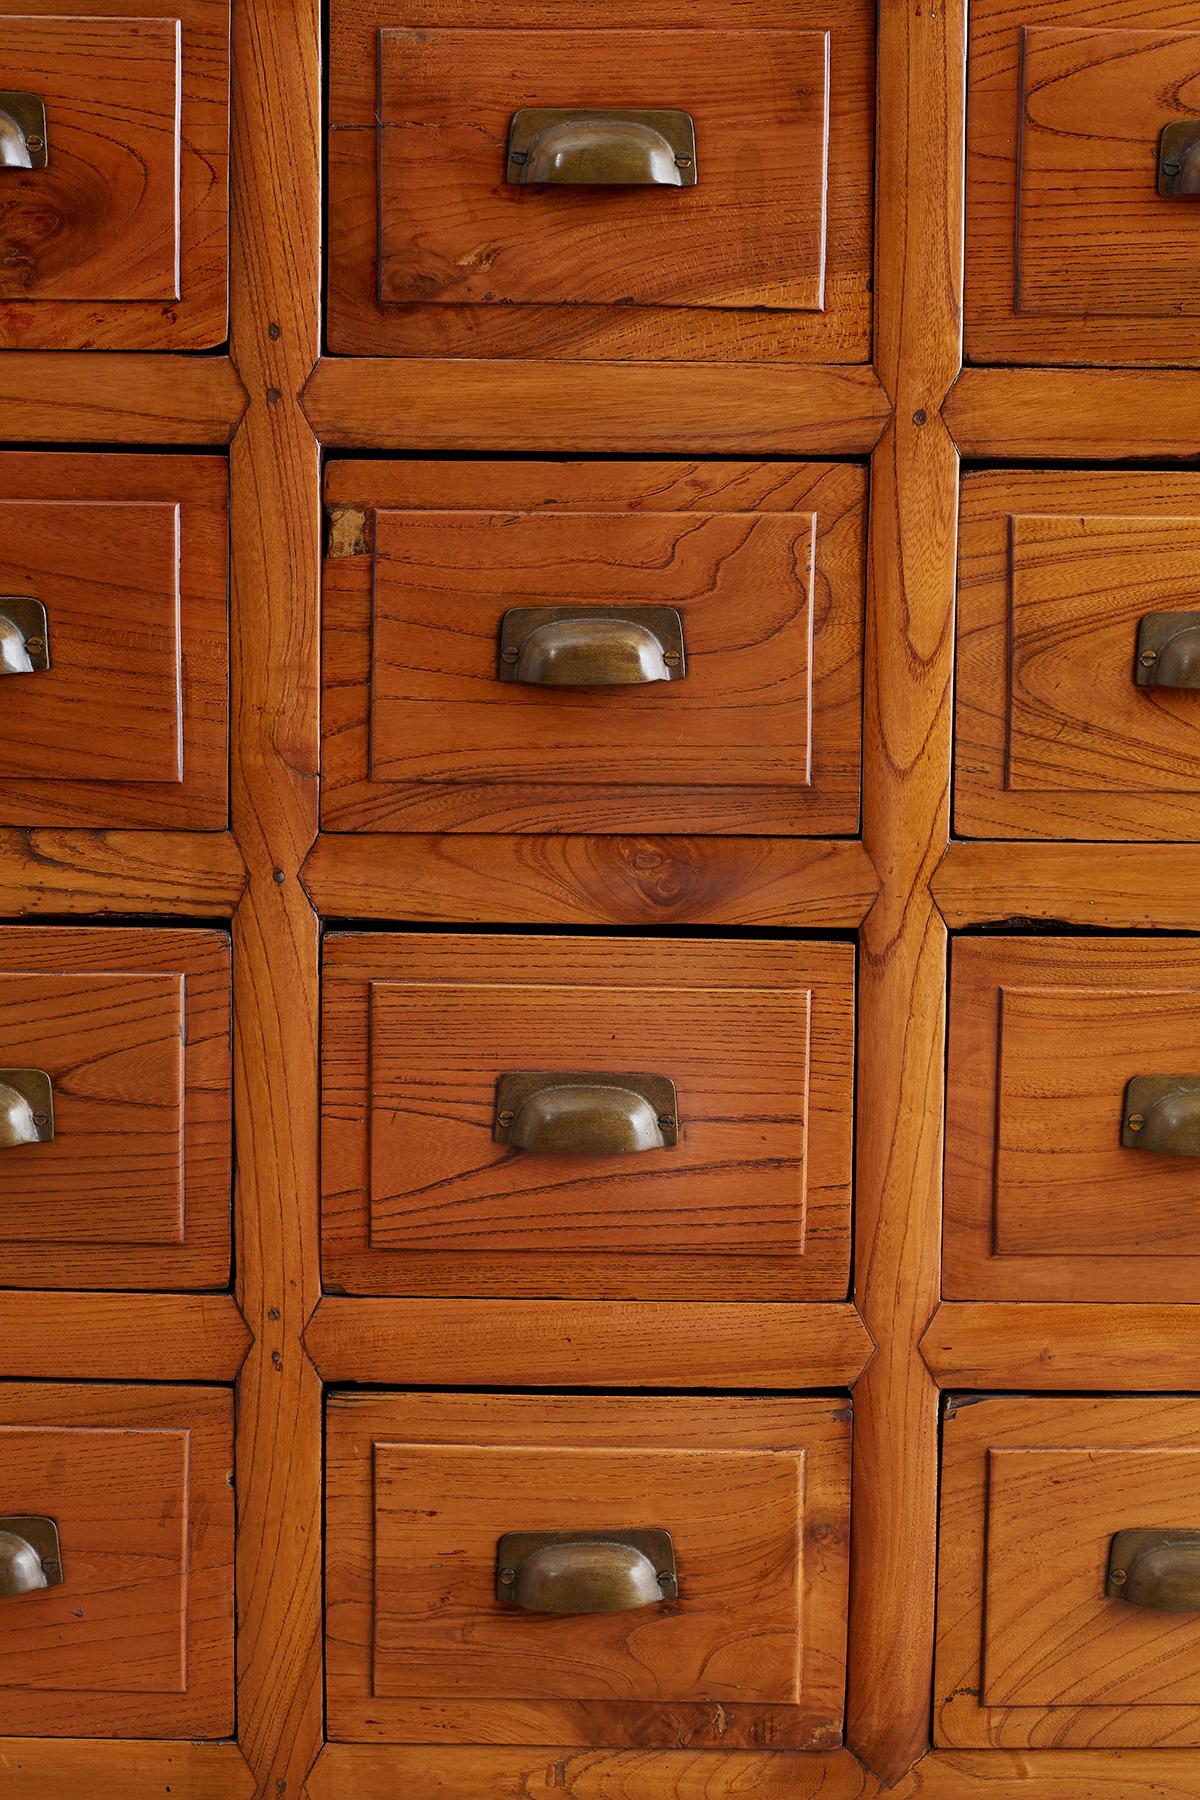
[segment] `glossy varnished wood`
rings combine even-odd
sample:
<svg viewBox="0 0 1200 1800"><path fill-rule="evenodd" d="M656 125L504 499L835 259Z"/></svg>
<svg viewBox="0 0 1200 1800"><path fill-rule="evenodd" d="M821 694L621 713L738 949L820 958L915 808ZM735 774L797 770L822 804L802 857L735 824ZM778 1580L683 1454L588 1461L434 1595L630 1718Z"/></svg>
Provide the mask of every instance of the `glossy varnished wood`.
<svg viewBox="0 0 1200 1800"><path fill-rule="evenodd" d="M28 828L0 830L0 913L6 916L68 915L99 916L171 915L220 918L231 915L245 885L246 872L233 835L226 833L148 832L129 830L82 831L66 829Z"/></svg>
<svg viewBox="0 0 1200 1800"><path fill-rule="evenodd" d="M54 443L75 439L90 443L181 445L229 443L245 410L246 394L232 361L223 356L199 358L158 354L7 352L0 359L0 401L3 405L6 437L13 442Z"/></svg>
<svg viewBox="0 0 1200 1800"><path fill-rule="evenodd" d="M947 924L953 929L988 923L1033 920L1120 929L1200 930L1200 852L1195 845L1105 845L1102 850L1083 844L955 842L949 846L933 880L933 893Z"/></svg>
<svg viewBox="0 0 1200 1800"><path fill-rule="evenodd" d="M922 1354L940 1385L987 1389L1026 1389L1123 1391L1195 1388L1200 1370L1200 1311L1193 1303L1111 1302L1106 1303L942 1302L921 1342Z"/></svg>
<svg viewBox="0 0 1200 1800"><path fill-rule="evenodd" d="M1193 458L1200 449L1200 374L1183 370L1124 370L1067 368L964 368L946 402L943 418L965 458L1030 458L1054 462L1151 457L1170 462Z"/></svg>
<svg viewBox="0 0 1200 1800"><path fill-rule="evenodd" d="M184 1793L191 1800L254 1800L255 1781L236 1743L195 1743L147 1740L139 1743L0 1737L0 1765L4 1772L6 1800L46 1800L47 1794L62 1794L85 1788L90 1800L159 1800L167 1792Z"/></svg>
<svg viewBox="0 0 1200 1800"><path fill-rule="evenodd" d="M50 1307L41 1292L0 1291L0 1359L7 1374L18 1379L68 1380L85 1370L94 1378L109 1381L178 1380L229 1383L236 1378L250 1345L250 1333L230 1294L199 1294L56 1292Z"/></svg>

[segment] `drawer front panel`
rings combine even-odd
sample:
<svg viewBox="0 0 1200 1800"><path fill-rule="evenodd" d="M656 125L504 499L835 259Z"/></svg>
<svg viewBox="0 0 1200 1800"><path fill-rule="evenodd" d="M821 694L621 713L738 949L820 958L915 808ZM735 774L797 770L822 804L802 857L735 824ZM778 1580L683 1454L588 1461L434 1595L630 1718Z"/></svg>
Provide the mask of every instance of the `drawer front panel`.
<svg viewBox="0 0 1200 1800"><path fill-rule="evenodd" d="M661 4L608 11L601 30L581 0L500 20L490 0L450 0L418 15L399 0L384 0L370 13L335 4L331 24L331 345L335 350L411 354L627 356L697 360L746 356L861 361L869 355L873 20L865 4L833 9L816 0L786 7L764 0L739 14L736 30L716 6L703 6L684 19ZM531 108L565 114L530 137L535 150L509 155L512 124ZM661 107L684 118L690 141L681 146L662 134Z"/></svg>
<svg viewBox="0 0 1200 1800"><path fill-rule="evenodd" d="M23 1385L0 1386L0 1515L52 1518L58 1534L61 1581L24 1589L7 1568L0 1606L0 1729L19 1735L66 1737L219 1737L233 1729L233 1395L217 1389Z"/></svg>
<svg viewBox="0 0 1200 1800"><path fill-rule="evenodd" d="M992 938L957 941L952 960L946 1187L945 1291L954 1297L1084 1300L1191 1299L1200 1270L1200 1232L1196 1224L1197 1161L1193 1155L1123 1144L1127 1084L1138 1075L1200 1077L1200 954L1190 940Z"/></svg>
<svg viewBox="0 0 1200 1800"><path fill-rule="evenodd" d="M518 1734L550 1728L558 1741L661 1744L684 1719L704 1737L703 1704L729 1709L725 1744L751 1742L756 1720L783 1746L836 1740L840 1730L849 1409L825 1401L559 1400L395 1395L330 1402L328 1601L331 1735L405 1741L421 1717L438 1737L459 1727L484 1729L508 1701ZM514 1605L497 1599L499 1541L509 1532L552 1533L578 1539L641 1527L669 1533L676 1577L666 1594L617 1611L538 1612L548 1588L515 1571Z"/></svg>
<svg viewBox="0 0 1200 1800"><path fill-rule="evenodd" d="M731 493L721 467L646 465L594 469L595 502L585 500L586 465L479 467L480 504L455 504L470 487L470 470L342 464L330 473L335 548L325 568L324 824L333 829L592 831L851 832L858 822L865 480L862 470L824 466L749 470ZM555 608L599 646L619 613L633 626L647 607L675 609L682 635L677 678L583 686L546 684L553 669L516 670L501 657L501 624L513 608ZM737 505L746 491L762 496L757 510ZM427 511L412 504L424 489Z"/></svg>
<svg viewBox="0 0 1200 1800"><path fill-rule="evenodd" d="M939 1743L961 1746L1038 1745L1104 1747L1196 1744L1200 1689L1200 1610L1163 1610L1164 1590L1137 1578L1137 1563L1113 1550L1117 1533L1145 1529L1166 1540L1194 1530L1200 1504L1200 1408L1194 1399L1103 1399L1001 1398L947 1408L942 1506L938 1667ZM1172 1569L1182 1581L1200 1552L1186 1545L1173 1551ZM1114 1592L1108 1574L1119 1562L1122 1566Z"/></svg>
<svg viewBox="0 0 1200 1800"><path fill-rule="evenodd" d="M0 343L23 348L187 349L215 345L225 336L228 185L228 7L224 0L188 0L161 16L148 16L140 0L59 17L48 3L0 21L0 65L6 90L21 97L0 122L11 141L0 177Z"/></svg>
<svg viewBox="0 0 1200 1800"><path fill-rule="evenodd" d="M0 1083L8 1070L37 1069L50 1076L54 1135L49 1141L7 1143L0 1151L0 1252L8 1281L38 1286L99 1288L216 1286L228 1277L230 1182L230 963L228 938L209 932L15 927L0 933Z"/></svg>
<svg viewBox="0 0 1200 1800"><path fill-rule="evenodd" d="M1058 0L987 0L972 9L969 120L967 274L967 346L972 361L1191 363L1199 359L1180 323L1198 309L1192 278L1200 223L1192 197L1160 190L1160 161L1175 167L1160 146L1164 128L1200 121L1200 33L1187 0L1160 0L1148 19L1144 7L1092 3L1066 11Z"/></svg>
<svg viewBox="0 0 1200 1800"><path fill-rule="evenodd" d="M5 823L220 828L227 820L228 768L227 471L222 458L0 455L0 622L9 656L35 664L6 674L0 741L0 817ZM33 600L45 609L44 654L30 653L23 604Z"/></svg>
<svg viewBox="0 0 1200 1800"><path fill-rule="evenodd" d="M1177 840L1197 837L1200 788L1200 481L1188 474L1004 472L969 475L964 483L960 548L955 824L969 836ZM1146 620L1174 636L1174 661L1146 682ZM1196 668L1187 665L1194 630Z"/></svg>
<svg viewBox="0 0 1200 1800"><path fill-rule="evenodd" d="M572 1292L664 1294L680 1279L690 1291L726 1295L754 1272L761 1293L842 1295L845 1285L850 1181L850 1094L853 1030L853 953L849 946L643 942L542 938L385 937L335 936L327 942L323 1039L325 1263L327 1281L354 1291L485 1291L499 1284L507 1292ZM540 1137L522 1146L497 1135L499 1078L522 1070L547 1071L534 1088L554 1089L560 1072L582 1071L603 1082L650 1071L675 1083L678 1139L624 1154L588 1142L566 1152ZM585 1126L595 1105L576 1102Z"/></svg>

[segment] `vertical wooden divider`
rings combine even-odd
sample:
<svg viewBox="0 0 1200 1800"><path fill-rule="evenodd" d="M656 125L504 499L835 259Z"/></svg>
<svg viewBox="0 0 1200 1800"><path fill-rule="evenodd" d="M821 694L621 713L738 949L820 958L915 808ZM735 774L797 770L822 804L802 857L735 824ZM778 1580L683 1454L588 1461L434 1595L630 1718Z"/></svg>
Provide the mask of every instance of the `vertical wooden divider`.
<svg viewBox="0 0 1200 1800"><path fill-rule="evenodd" d="M928 886L948 839L958 458L939 412L961 364L962 206L966 0L881 0L877 174L876 368L897 409L872 461L864 767L864 840L883 884L860 939L859 1095L856 1213L856 1297L878 1349L856 1389L847 1744L882 1782L894 1783L928 1746L935 1594L938 1394L917 1347L939 1294L946 931Z"/></svg>
<svg viewBox="0 0 1200 1800"><path fill-rule="evenodd" d="M320 525L319 452L297 399L319 352L321 23L318 0L234 0L232 355L250 400L232 449L232 815L249 882L234 917L236 1193L235 1254L237 1297L256 1340L240 1377L237 1437L238 1732L260 1798L298 1797L321 1740L321 1386L303 1350L302 1331L318 1297L317 1102L318 924L298 878L317 829Z"/></svg>

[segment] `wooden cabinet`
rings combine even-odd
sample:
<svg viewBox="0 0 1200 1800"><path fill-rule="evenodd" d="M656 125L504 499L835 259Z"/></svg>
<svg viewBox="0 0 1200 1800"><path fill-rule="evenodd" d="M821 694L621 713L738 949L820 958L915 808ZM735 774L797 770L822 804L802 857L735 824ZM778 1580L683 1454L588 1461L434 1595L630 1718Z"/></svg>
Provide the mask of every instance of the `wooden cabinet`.
<svg viewBox="0 0 1200 1800"><path fill-rule="evenodd" d="M5 677L0 722L0 823L17 825L221 828L228 817L227 469L221 457L11 453L0 455L0 643Z"/></svg>
<svg viewBox="0 0 1200 1800"><path fill-rule="evenodd" d="M1200 220L1189 184L1189 159L1199 138L1200 30L1189 0L1160 0L1152 7L1095 0L1069 9L1058 0L985 0L971 9L967 232L967 352L973 362L1195 364L1199 355L1186 327L1197 306L1193 279Z"/></svg>
<svg viewBox="0 0 1200 1800"><path fill-rule="evenodd" d="M841 1730L847 1537L849 1408L826 1401L385 1395L338 1395L329 1404L327 1612L330 1730L334 1739L381 1740L491 1738L570 1745L667 1745L683 1731L695 1747L770 1740L790 1748L836 1744ZM618 1580L579 1604L625 1604L624 1610L553 1613L553 1578L504 1568L497 1553L507 1533L555 1533L585 1558L597 1538L641 1527L670 1535L674 1574L644 1592Z"/></svg>
<svg viewBox="0 0 1200 1800"><path fill-rule="evenodd" d="M850 945L506 936L405 936L335 934L326 940L323 1031L323 1234L325 1282L349 1292L841 1297L847 1289L850 1214L854 959ZM606 1105L621 1105L631 1136L610 1133ZM520 1075L516 1100L506 1101L502 1083ZM645 1112L651 1141L632 1135Z"/></svg>
<svg viewBox="0 0 1200 1800"><path fill-rule="evenodd" d="M233 1409L231 1392L202 1387L0 1383L0 1730L17 1738L220 1738L234 1728L233 1497ZM55 1559L39 1566L27 1549L47 1519L57 1531Z"/></svg>
<svg viewBox="0 0 1200 1800"><path fill-rule="evenodd" d="M229 92L229 0L185 0L156 12L142 0L96 0L68 16L57 11L53 0L26 1L0 21L0 140L0 344L13 348L195 349L220 343L226 331Z"/></svg>
<svg viewBox="0 0 1200 1800"><path fill-rule="evenodd" d="M330 174L330 342L334 350L412 355L715 358L865 360L869 351L873 21L867 5L757 0L733 18L711 3L684 16L661 5L608 7L602 20L582 0L525 11L518 21L485 0L442 0L430 12L390 0L373 8L333 0L331 13ZM513 121L532 109L561 116L532 122L540 161L509 145ZM663 136L662 108L691 123L686 148Z"/></svg>
<svg viewBox="0 0 1200 1800"><path fill-rule="evenodd" d="M459 463L334 463L326 478L331 532L324 593L323 821L337 830L851 832L858 820L866 486L862 470L834 465Z"/></svg>
<svg viewBox="0 0 1200 1800"><path fill-rule="evenodd" d="M1144 1528L1166 1541L1185 1528L1171 1560L1176 1572L1190 1565L1185 1533L1193 1532L1200 1492L1200 1409L1193 1397L951 1397L945 1417L940 1554L937 1730L939 1743L960 1746L1186 1746L1198 1743L1196 1704L1200 1691L1200 1617L1195 1610L1164 1610L1162 1589L1134 1585L1129 1557L1113 1558L1116 1534Z"/></svg>

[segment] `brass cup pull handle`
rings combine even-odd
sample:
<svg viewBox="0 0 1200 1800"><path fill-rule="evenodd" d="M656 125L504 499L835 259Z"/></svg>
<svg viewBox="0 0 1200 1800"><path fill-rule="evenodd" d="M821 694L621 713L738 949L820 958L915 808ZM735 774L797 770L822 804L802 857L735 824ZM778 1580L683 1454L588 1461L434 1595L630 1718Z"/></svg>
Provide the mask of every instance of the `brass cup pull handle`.
<svg viewBox="0 0 1200 1800"><path fill-rule="evenodd" d="M1128 1082L1125 1092L1121 1136L1122 1147L1172 1155L1200 1156L1200 1075L1137 1076Z"/></svg>
<svg viewBox="0 0 1200 1800"><path fill-rule="evenodd" d="M1158 168L1158 193L1164 197L1186 197L1200 195L1200 119L1174 120L1163 128L1159 141Z"/></svg>
<svg viewBox="0 0 1200 1800"><path fill-rule="evenodd" d="M498 1541L496 1564L496 1598L502 1605L536 1613L566 1615L615 1613L633 1610L678 1597L676 1561L670 1532L659 1530L636 1530L627 1532L556 1533L508 1533Z"/></svg>
<svg viewBox="0 0 1200 1800"><path fill-rule="evenodd" d="M1200 611L1170 611L1147 614L1140 620L1135 665L1135 681L1138 686L1200 690Z"/></svg>
<svg viewBox="0 0 1200 1800"><path fill-rule="evenodd" d="M1130 1529L1116 1533L1111 1541L1105 1595L1148 1609L1167 1612L1200 1612L1200 1530Z"/></svg>
<svg viewBox="0 0 1200 1800"><path fill-rule="evenodd" d="M46 116L44 102L37 96L26 92L0 90L0 168L5 167L29 170L45 168L48 161Z"/></svg>
<svg viewBox="0 0 1200 1800"><path fill-rule="evenodd" d="M587 688L636 685L680 680L687 674L682 618L675 608L650 605L638 607L535 607L510 609L502 617L499 636L497 673L500 680L545 686Z"/></svg>
<svg viewBox="0 0 1200 1800"><path fill-rule="evenodd" d="M641 1074L611 1074L571 1071L521 1071L503 1074L497 1082L493 1131L494 1141L537 1153L606 1156L674 1147L679 1140L675 1083L665 1076Z"/></svg>
<svg viewBox="0 0 1200 1800"><path fill-rule="evenodd" d="M49 1517L33 1515L0 1516L0 1598L13 1597L61 1584L63 1573L58 1529L55 1521Z"/></svg>
<svg viewBox="0 0 1200 1800"><path fill-rule="evenodd" d="M695 130L693 118L685 111L581 108L529 108L516 111L510 123L507 157L507 182L518 185L544 184L617 187L644 186L682 188L696 185L697 178Z"/></svg>
<svg viewBox="0 0 1200 1800"><path fill-rule="evenodd" d="M44 605L34 597L17 595L0 595L0 675L18 675L43 671L50 666L48 616Z"/></svg>
<svg viewBox="0 0 1200 1800"><path fill-rule="evenodd" d="M51 1141L55 1135L52 1078L44 1071L26 1068L0 1068L0 1149Z"/></svg>

